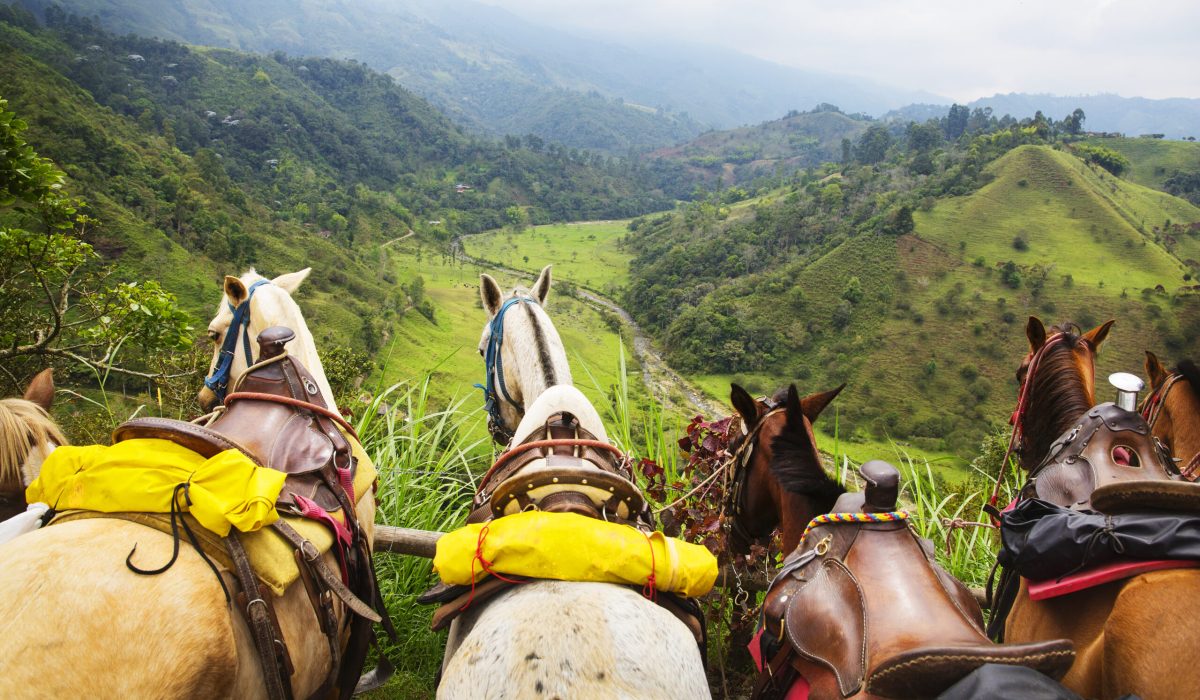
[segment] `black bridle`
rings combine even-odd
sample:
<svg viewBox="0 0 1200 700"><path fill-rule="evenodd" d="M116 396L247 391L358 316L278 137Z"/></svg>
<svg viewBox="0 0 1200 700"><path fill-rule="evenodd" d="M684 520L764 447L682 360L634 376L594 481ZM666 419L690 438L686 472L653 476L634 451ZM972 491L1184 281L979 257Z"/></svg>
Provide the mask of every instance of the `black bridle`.
<svg viewBox="0 0 1200 700"><path fill-rule="evenodd" d="M731 456L724 466L727 487L724 494L723 511L731 516L727 520L731 534L748 543L752 543L768 535L754 535L747 530L742 520L745 509L745 488L749 473L749 467L757 444L759 433L771 416L786 411L786 407L765 397L757 400L767 409L748 431L742 416L742 434L731 447L733 448Z"/></svg>

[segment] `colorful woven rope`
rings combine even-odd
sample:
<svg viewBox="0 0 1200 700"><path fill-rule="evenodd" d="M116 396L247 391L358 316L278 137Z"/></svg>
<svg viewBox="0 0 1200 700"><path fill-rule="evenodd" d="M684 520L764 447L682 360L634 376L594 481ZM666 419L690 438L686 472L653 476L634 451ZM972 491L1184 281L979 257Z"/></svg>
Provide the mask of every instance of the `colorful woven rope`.
<svg viewBox="0 0 1200 700"><path fill-rule="evenodd" d="M902 521L910 518L910 513L905 510L876 513L852 512L837 512L819 515L812 519L807 526L801 538L801 543L813 528L825 524L850 523L876 523Z"/></svg>

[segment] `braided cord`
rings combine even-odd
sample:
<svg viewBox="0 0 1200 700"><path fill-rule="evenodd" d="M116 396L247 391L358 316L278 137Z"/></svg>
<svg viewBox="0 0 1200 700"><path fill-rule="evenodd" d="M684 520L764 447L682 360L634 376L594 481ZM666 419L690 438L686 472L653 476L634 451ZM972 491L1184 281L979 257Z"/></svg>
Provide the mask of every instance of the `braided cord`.
<svg viewBox="0 0 1200 700"><path fill-rule="evenodd" d="M906 510L875 513L853 512L837 512L824 514L814 517L806 527L801 538L802 543L813 528L826 524L855 523L879 523L903 521L910 518L910 512Z"/></svg>

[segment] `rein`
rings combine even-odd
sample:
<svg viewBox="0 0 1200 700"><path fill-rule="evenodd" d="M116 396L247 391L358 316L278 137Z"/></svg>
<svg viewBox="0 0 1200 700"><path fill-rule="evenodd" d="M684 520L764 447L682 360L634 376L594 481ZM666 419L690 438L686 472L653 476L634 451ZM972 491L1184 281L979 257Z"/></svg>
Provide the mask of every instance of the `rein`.
<svg viewBox="0 0 1200 700"><path fill-rule="evenodd" d="M262 279L253 283L248 289L247 299L236 307L227 302L233 317L220 350L220 358L211 375L205 379L204 383L216 396L218 401L224 402L227 394L234 357L239 336L241 338L247 366L254 365L249 334L250 316L250 304L256 289L261 286L270 284L270 280Z"/></svg>
<svg viewBox="0 0 1200 700"><path fill-rule="evenodd" d="M1018 394L1018 401L1009 421L1013 429L992 493L984 509L992 520L994 525L998 526L1000 513L998 506L999 491L1010 459L1023 437L1023 423L1030 399L1030 390L1034 377L1042 359L1052 347L1064 342L1065 334L1057 331L1034 353L1027 368L1026 375Z"/></svg>
<svg viewBox="0 0 1200 700"><path fill-rule="evenodd" d="M514 408L520 416L524 414L524 408L513 399L506 388L501 351L503 342L504 317L509 308L518 303L531 303L537 305L537 301L528 297L513 297L504 303L490 323L488 344L485 353L486 385L475 384L474 386L484 391L485 409L489 417L489 431L496 442L507 443L513 438L513 432L504 425L501 410L501 398Z"/></svg>
<svg viewBox="0 0 1200 700"><path fill-rule="evenodd" d="M1169 391L1177 381L1183 379L1183 375L1178 373L1171 373L1159 388L1148 396L1143 402L1138 411L1152 430L1160 415Z"/></svg>

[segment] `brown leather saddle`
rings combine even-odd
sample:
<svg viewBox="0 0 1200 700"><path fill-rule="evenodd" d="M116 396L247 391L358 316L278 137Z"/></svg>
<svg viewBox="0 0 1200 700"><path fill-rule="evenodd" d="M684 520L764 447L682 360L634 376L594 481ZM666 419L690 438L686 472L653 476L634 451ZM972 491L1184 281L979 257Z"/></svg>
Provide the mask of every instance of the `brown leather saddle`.
<svg viewBox="0 0 1200 700"><path fill-rule="evenodd" d="M764 604L764 633L777 647L755 690L755 698L782 697L798 672L810 683L812 698L847 698L863 693L886 697L933 697L978 667L988 663L1029 666L1057 678L1067 671L1075 656L1070 640L1014 645L997 645L984 636L982 613L970 591L935 562L933 556L903 520L880 522L837 522L813 526L787 560L768 591ZM895 511L899 485L898 471L886 462L872 461L861 466L866 492L844 494L835 505L834 513L886 513Z"/></svg>
<svg viewBox="0 0 1200 700"><path fill-rule="evenodd" d="M1200 484L1188 482L1181 477L1170 457L1153 438L1148 424L1138 413L1120 408L1111 402L1094 406L1082 416L1077 425L1067 431L1053 443L1045 459L1032 472L1021 493L1022 498L1036 498L1070 509L1095 511L1112 514L1142 509L1185 511L1200 511Z"/></svg>
<svg viewBox="0 0 1200 700"><path fill-rule="evenodd" d="M371 623L380 622L392 633L370 558L370 546L357 520L352 482L357 466L349 441L339 428L353 429L325 403L314 377L284 348L296 335L290 328L270 327L258 335L259 360L242 375L234 392L226 397L225 405L207 425L161 418L139 418L124 423L114 431L113 442L142 438L167 439L208 458L228 449L238 449L259 465L288 474L276 505L279 511L321 520L335 530L334 549L342 572L336 573L325 564L315 546L282 519L270 526L294 546L301 579L330 646L331 672L319 694L349 696L357 682L374 636ZM225 540L241 589L239 600L255 638L270 698L291 698L290 677L294 670L273 609L272 596L259 585L235 530ZM336 616L331 596L337 596L354 614L347 623Z"/></svg>
<svg viewBox="0 0 1200 700"><path fill-rule="evenodd" d="M652 521L644 498L636 485L620 451L595 436L581 426L577 418L568 411L550 415L544 425L535 430L518 445L503 453L482 480L473 501L468 523L478 523L525 510L534 509L550 512L571 512L595 518L651 526ZM545 460L542 465L532 465L539 460Z"/></svg>

